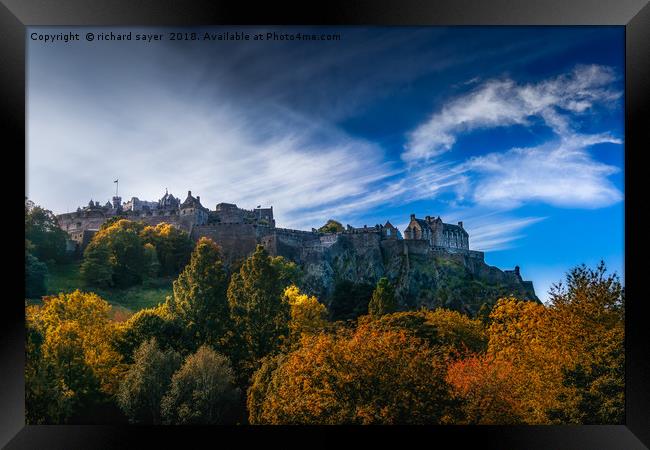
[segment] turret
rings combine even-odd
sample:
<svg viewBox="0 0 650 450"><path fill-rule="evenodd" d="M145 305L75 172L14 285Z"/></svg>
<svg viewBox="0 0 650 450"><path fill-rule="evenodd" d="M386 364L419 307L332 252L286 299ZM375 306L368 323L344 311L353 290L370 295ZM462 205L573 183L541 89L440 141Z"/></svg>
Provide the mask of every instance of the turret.
<svg viewBox="0 0 650 450"><path fill-rule="evenodd" d="M113 208L116 209L120 209L121 205L121 197L117 196L114 196L112 199Z"/></svg>

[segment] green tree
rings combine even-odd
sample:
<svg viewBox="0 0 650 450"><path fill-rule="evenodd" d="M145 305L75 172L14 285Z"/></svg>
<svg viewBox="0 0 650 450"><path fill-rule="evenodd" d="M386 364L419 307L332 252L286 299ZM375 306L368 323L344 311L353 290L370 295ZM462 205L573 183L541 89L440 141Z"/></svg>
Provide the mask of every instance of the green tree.
<svg viewBox="0 0 650 450"><path fill-rule="evenodd" d="M111 253L108 245L101 244L93 244L92 242L86 247L80 270L81 278L87 286L108 287L113 286L113 266L111 262Z"/></svg>
<svg viewBox="0 0 650 450"><path fill-rule="evenodd" d="M336 220L330 219L323 226L318 229L319 232L330 233L343 232L344 228L342 224Z"/></svg>
<svg viewBox="0 0 650 450"><path fill-rule="evenodd" d="M134 314L125 322L118 324L118 330L114 342L115 346L127 363L131 363L133 359L133 353L142 343L154 338L162 350L172 349L184 354L194 345L188 339L184 324L170 314L166 303L156 307L143 309Z"/></svg>
<svg viewBox="0 0 650 450"><path fill-rule="evenodd" d="M173 375L170 387L162 402L162 411L166 424L203 424L207 425L231 423L235 417L240 394L234 383L234 375L227 358L206 346L201 346L196 353L187 357L181 368Z"/></svg>
<svg viewBox="0 0 650 450"><path fill-rule="evenodd" d="M35 257L44 262L64 262L67 258L66 249L67 233L59 227L56 217L52 212L34 204L31 200L25 200L25 238L30 241L32 247L31 252Z"/></svg>
<svg viewBox="0 0 650 450"><path fill-rule="evenodd" d="M193 341L198 345L207 343L221 349L228 327L229 306L226 294L228 282L219 247L210 239L203 237L198 242L193 252L189 263L173 283L173 307L174 315L184 323Z"/></svg>
<svg viewBox="0 0 650 450"><path fill-rule="evenodd" d="M283 298L284 289L292 282L291 278L295 276L295 264L288 262L281 257L271 258L262 246L258 245L256 251L244 262L238 273L233 274L228 289L227 294L234 331L233 335L236 340L231 346L234 350L233 359L240 363L241 375L246 378L256 367L259 359L280 347L289 334L288 325L290 317L290 305Z"/></svg>
<svg viewBox="0 0 650 450"><path fill-rule="evenodd" d="M369 314L374 317L378 317L393 312L397 309L397 304L394 289L386 277L382 277L378 282L368 306Z"/></svg>
<svg viewBox="0 0 650 450"><path fill-rule="evenodd" d="M134 362L130 367L120 386L117 398L119 404L131 423L146 424L153 424L157 425L162 423L161 410L161 402L171 383L172 376L179 368L181 364L181 358L178 353L170 349L163 351L158 346L154 337L143 343L136 351L134 355Z"/></svg>
<svg viewBox="0 0 650 450"><path fill-rule="evenodd" d="M330 306L331 319L335 321L353 320L360 316L368 313L368 304L371 298L374 288L371 284L363 283L357 283L346 280L340 280L335 284Z"/></svg>
<svg viewBox="0 0 650 450"><path fill-rule="evenodd" d="M145 280L151 280L155 278L159 275L161 267L155 245L147 242L144 246L144 257L145 265L144 274Z"/></svg>
<svg viewBox="0 0 650 450"><path fill-rule="evenodd" d="M40 261L36 257L29 253L26 253L25 260L25 294L26 298L31 298L40 297L46 294L46 284L48 273L47 265Z"/></svg>

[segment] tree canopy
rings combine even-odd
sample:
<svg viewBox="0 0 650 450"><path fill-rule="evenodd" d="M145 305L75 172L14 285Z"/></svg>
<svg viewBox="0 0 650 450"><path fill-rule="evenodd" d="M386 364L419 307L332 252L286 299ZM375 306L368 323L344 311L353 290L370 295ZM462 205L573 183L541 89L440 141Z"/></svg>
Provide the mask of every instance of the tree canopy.
<svg viewBox="0 0 650 450"><path fill-rule="evenodd" d="M290 262L281 257L272 258L262 245L258 245L255 252L245 261L238 272L233 274L227 292L233 329L233 341L234 359L241 363L244 372L253 370L260 359L280 347L289 336L290 304L282 297L286 287L292 283L297 273L295 263Z"/></svg>
<svg viewBox="0 0 650 450"><path fill-rule="evenodd" d="M388 313L396 312L397 306L397 301L396 301L394 288L386 277L382 277L378 282L368 306L368 311L371 316L378 317Z"/></svg>
<svg viewBox="0 0 650 450"><path fill-rule="evenodd" d="M344 232L344 228L343 225L339 222L333 219L329 219L325 224L318 229L319 232L328 233Z"/></svg>
<svg viewBox="0 0 650 450"><path fill-rule="evenodd" d="M159 348L154 337L141 344L135 352L134 361L127 372L120 386L117 398L120 406L128 417L131 423L146 424L162 424L161 407L161 402L171 383L172 375L177 371L181 364L181 358L178 353L170 349L164 351Z"/></svg>
<svg viewBox="0 0 650 450"><path fill-rule="evenodd" d="M206 425L231 423L235 420L240 391L235 387L233 371L227 358L206 346L201 346L196 353L187 357L182 366L172 377L170 388L162 401L162 412L166 422L172 424L202 424Z"/></svg>
<svg viewBox="0 0 650 450"><path fill-rule="evenodd" d="M189 263L174 282L173 287L174 292L172 314L184 324L191 339L199 345L205 343L221 348L230 325L228 300L226 294L228 287L227 275L222 260L220 249L213 241L207 238L201 238L196 245Z"/></svg>
<svg viewBox="0 0 650 450"><path fill-rule="evenodd" d="M451 404L446 381L444 358L424 341L401 330L381 331L362 324L353 332L340 332L334 335L322 334L304 338L302 346L279 361L271 375L268 366L262 368L264 374L255 377L251 392L253 396L249 402L249 418L251 423L268 424L438 424L446 422ZM265 393L263 401L259 397L260 391Z"/></svg>
<svg viewBox="0 0 650 450"><path fill-rule="evenodd" d="M62 262L67 259L66 250L67 233L59 227L56 217L51 211L36 205L31 200L25 200L25 239L29 241L30 253L41 261L46 262L52 261L57 262Z"/></svg>

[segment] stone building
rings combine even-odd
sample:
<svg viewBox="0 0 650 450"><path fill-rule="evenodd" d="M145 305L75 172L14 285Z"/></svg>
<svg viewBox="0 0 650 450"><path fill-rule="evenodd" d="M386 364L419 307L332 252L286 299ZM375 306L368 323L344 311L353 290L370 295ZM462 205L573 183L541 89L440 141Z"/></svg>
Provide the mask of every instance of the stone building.
<svg viewBox="0 0 650 450"><path fill-rule="evenodd" d="M424 220L416 218L414 213L410 217L410 222L404 232L404 238L408 240L423 240L428 242L431 247L437 247L461 250L469 250L469 236L463 226L463 222L460 222L456 225L444 223L440 217L436 217L426 216Z"/></svg>

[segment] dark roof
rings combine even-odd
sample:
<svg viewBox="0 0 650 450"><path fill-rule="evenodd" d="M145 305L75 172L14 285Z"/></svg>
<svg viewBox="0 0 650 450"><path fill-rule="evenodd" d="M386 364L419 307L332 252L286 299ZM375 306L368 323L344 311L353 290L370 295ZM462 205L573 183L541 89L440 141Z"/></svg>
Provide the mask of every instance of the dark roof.
<svg viewBox="0 0 650 450"><path fill-rule="evenodd" d="M187 197L180 206L181 209L184 208L192 207L200 209L206 211L208 211L208 209L202 206L200 202L199 198L192 196L190 190Z"/></svg>
<svg viewBox="0 0 650 450"><path fill-rule="evenodd" d="M428 222L427 224L427 221L423 219L420 219L416 218L415 220L422 228L426 228L430 229L430 226Z"/></svg>
<svg viewBox="0 0 650 450"><path fill-rule="evenodd" d="M443 223L443 231L459 232L462 234L468 235L468 234L464 228L460 227L461 226L451 224Z"/></svg>

